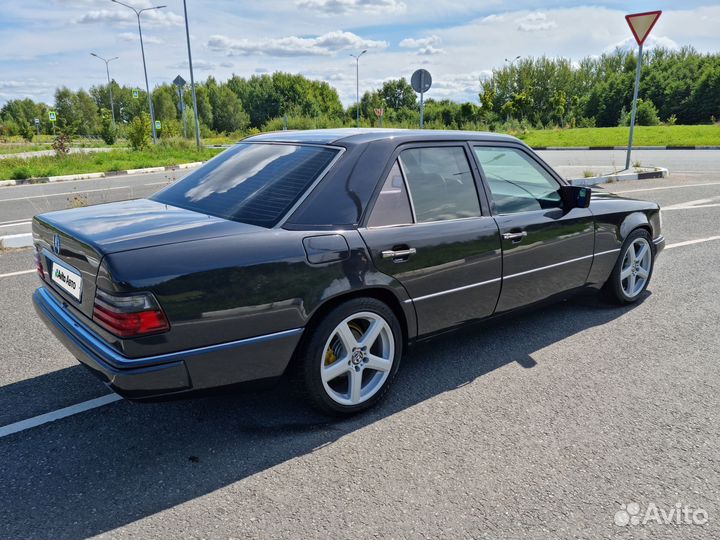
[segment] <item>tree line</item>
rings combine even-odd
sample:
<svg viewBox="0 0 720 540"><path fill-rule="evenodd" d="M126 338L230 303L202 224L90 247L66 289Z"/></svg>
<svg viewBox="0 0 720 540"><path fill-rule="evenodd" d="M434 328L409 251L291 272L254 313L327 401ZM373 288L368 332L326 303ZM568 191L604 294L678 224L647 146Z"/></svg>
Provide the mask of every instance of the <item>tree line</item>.
<svg viewBox="0 0 720 540"><path fill-rule="evenodd" d="M478 101L461 103L445 100L426 99L425 121L428 128L503 130L519 125L531 128L613 126L627 124L637 59L634 53L619 49L598 57L588 57L576 63L564 58L528 57L494 70L491 76L478 82ZM335 89L326 82L311 80L301 75L278 72L245 78L235 75L223 83L212 77L196 85L198 115L204 137L217 133L244 134L260 130L347 126L355 125L356 105L344 108ZM0 137L18 135L30 140L37 131L48 134L59 130L70 135L106 137L113 129L122 132L137 119L144 119L140 129L147 129L147 97L145 91L113 82L108 85L93 86L88 91L57 88L52 106L27 99L9 100L0 109ZM701 54L688 46L678 50L655 49L644 53L637 121L641 124L694 124L715 122L720 115L720 54ZM376 111L384 110L382 121L384 126L415 127L419 123L418 97L405 78L385 82L380 88L364 93L359 103L362 125L380 124ZM180 97L176 87L170 83L157 86L152 94L155 117L162 122L161 137L192 136L194 129L191 93L187 90L183 95L185 116L181 115ZM111 119L110 88L113 96L116 128ZM58 114L54 127L47 116L51 110Z"/></svg>

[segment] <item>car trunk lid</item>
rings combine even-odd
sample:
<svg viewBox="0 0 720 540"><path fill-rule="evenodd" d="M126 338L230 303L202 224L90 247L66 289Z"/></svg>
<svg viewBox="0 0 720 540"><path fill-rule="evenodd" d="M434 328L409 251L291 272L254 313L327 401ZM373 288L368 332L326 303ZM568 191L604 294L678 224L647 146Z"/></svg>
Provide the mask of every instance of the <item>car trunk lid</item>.
<svg viewBox="0 0 720 540"><path fill-rule="evenodd" d="M56 293L87 316L92 317L96 280L101 261L108 254L174 243L181 243L208 238L261 230L255 226L234 222L149 200L142 199L53 212L36 216L33 220L33 238L43 266L45 280ZM76 275L81 281L78 285Z"/></svg>

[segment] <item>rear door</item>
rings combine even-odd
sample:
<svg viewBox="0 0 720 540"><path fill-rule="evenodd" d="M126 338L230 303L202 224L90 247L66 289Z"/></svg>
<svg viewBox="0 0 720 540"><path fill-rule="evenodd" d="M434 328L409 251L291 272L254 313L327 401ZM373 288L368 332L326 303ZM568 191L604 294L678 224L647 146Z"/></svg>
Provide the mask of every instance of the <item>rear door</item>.
<svg viewBox="0 0 720 540"><path fill-rule="evenodd" d="M399 280L409 293L417 311L419 335L428 334L493 314L500 290L501 262L500 240L497 225L487 210L487 202L479 197L476 181L468 157L469 147L461 143L417 145L404 148L393 158L381 189L360 232L368 246L376 269Z"/></svg>
<svg viewBox="0 0 720 540"><path fill-rule="evenodd" d="M559 191L560 183L530 151L518 146L486 143L473 145L473 152L480 168L493 213L499 227L503 253L502 290L496 312L500 313L547 298L555 294L584 285L591 267L594 247L594 219L589 209L575 208L568 212L563 207Z"/></svg>

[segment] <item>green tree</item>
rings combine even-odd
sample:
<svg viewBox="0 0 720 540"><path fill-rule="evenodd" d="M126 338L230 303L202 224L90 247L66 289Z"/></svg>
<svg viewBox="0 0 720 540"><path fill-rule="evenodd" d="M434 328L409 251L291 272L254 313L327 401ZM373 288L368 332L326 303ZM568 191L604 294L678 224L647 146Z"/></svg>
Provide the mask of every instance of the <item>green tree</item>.
<svg viewBox="0 0 720 540"><path fill-rule="evenodd" d="M413 108L417 107L417 97L415 92L405 78L394 80L386 81L383 85L380 91L387 106L393 109L399 110L406 108Z"/></svg>
<svg viewBox="0 0 720 540"><path fill-rule="evenodd" d="M152 130L151 119L149 113L144 113L133 118L129 125L127 132L128 140L132 149L135 150L142 150L150 145L150 138Z"/></svg>

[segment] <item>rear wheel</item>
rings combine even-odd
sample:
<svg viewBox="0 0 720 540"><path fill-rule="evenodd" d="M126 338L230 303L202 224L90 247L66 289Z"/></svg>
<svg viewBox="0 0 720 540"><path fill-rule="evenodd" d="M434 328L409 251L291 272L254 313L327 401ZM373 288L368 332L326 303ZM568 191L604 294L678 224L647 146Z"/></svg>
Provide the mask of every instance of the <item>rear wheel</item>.
<svg viewBox="0 0 720 540"><path fill-rule="evenodd" d="M618 260L608 281L605 286L606 291L613 299L622 304L633 303L639 299L648 286L652 274L654 263L654 251L651 236L645 229L639 229L634 231L628 236L623 244Z"/></svg>
<svg viewBox="0 0 720 540"><path fill-rule="evenodd" d="M397 318L388 306L374 298L361 298L348 301L334 308L312 329L300 352L301 384L311 403L324 412L334 414L350 414L362 411L372 406L383 397L397 372L402 354L402 334Z"/></svg>

